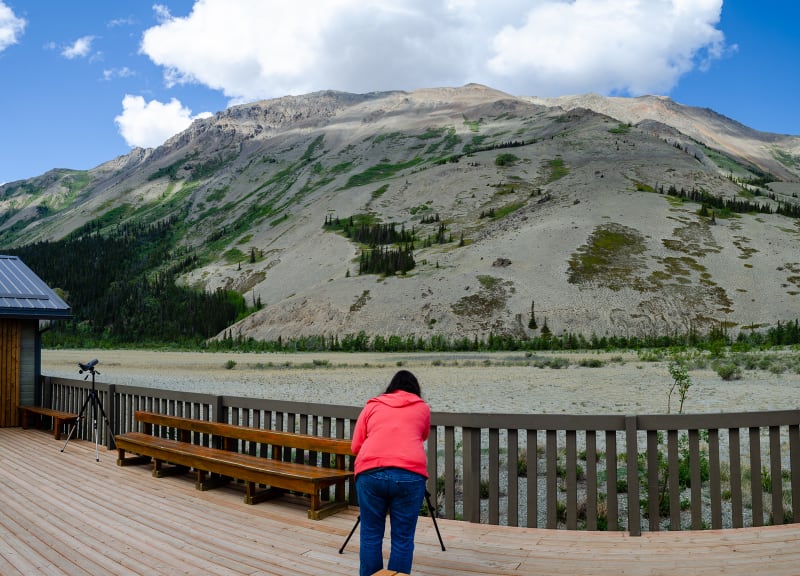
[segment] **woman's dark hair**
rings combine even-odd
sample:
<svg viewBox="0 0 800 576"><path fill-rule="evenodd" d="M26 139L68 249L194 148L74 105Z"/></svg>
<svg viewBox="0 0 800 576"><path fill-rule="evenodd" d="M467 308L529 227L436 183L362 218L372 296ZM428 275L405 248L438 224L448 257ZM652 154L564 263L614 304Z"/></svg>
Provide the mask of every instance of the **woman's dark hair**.
<svg viewBox="0 0 800 576"><path fill-rule="evenodd" d="M396 391L401 390L414 394L421 397L421 389L418 381L414 374L407 370L399 370L394 376L390 382L385 392L388 394Z"/></svg>

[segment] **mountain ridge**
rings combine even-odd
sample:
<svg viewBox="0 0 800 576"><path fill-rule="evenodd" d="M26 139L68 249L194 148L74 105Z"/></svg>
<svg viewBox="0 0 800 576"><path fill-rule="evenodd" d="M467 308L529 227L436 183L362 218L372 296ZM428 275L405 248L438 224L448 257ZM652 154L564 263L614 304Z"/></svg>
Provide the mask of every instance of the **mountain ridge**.
<svg viewBox="0 0 800 576"><path fill-rule="evenodd" d="M547 99L511 96L482 85L353 95L332 90L235 106L194 124L155 150L136 149L86 172L58 171L0 187L0 246L63 237L88 221L113 213L117 221L178 216L185 222L176 242L200 254L202 265L181 278L185 284L208 290L235 289L263 307L223 333L263 339L365 332L371 335L484 337L490 333L524 338L540 335L544 323L555 333L608 334L678 333L722 327L735 332L795 319L800 309L800 265L795 249L800 230L794 216L713 209L689 198L692 191L708 193L707 200L764 204L772 210L796 206L800 171L800 138L759 133L714 112L682 106L662 97L619 99L588 95ZM324 227L326 218L358 216L415 229L414 268L400 275L359 274L359 256L370 249ZM443 223L445 241L428 243Z"/></svg>

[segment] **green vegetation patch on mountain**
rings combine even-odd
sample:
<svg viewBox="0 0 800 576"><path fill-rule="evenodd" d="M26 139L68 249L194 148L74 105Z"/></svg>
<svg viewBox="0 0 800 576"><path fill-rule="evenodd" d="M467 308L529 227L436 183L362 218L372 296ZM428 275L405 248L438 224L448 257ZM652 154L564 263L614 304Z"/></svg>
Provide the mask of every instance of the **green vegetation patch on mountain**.
<svg viewBox="0 0 800 576"><path fill-rule="evenodd" d="M547 183L551 183L564 177L569 173L569 168L565 165L564 160L560 158L556 158L546 162L549 169L549 173L547 177Z"/></svg>
<svg viewBox="0 0 800 576"><path fill-rule="evenodd" d="M586 244L578 248L569 261L568 282L584 287L603 286L615 291L634 284L639 275L646 267L643 255L645 251L644 237L636 229L614 223L597 226Z"/></svg>
<svg viewBox="0 0 800 576"><path fill-rule="evenodd" d="M362 172L352 175L348 180L344 187L346 189L364 185L390 178L394 176L401 171L407 169L417 166L425 161L423 157L416 157L408 161L396 163L382 162L374 165Z"/></svg>

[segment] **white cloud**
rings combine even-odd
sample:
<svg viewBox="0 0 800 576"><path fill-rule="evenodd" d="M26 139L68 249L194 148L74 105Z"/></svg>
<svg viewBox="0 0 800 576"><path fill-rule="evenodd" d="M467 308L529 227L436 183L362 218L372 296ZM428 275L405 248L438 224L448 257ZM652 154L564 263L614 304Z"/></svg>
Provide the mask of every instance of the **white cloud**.
<svg viewBox="0 0 800 576"><path fill-rule="evenodd" d="M17 17L14 13L5 3L0 0L0 51L4 50L8 47L18 42L20 37L23 33L27 23L24 19Z"/></svg>
<svg viewBox="0 0 800 576"><path fill-rule="evenodd" d="M488 63L488 69L499 77L518 78L514 85L533 86L551 94L559 94L591 91L635 94L669 91L683 74L691 70L701 62L720 57L724 46L724 35L714 27L719 22L722 0L576 0L570 3L554 2L539 3L529 11L524 22L519 25L508 25L498 32L493 39L494 55Z"/></svg>
<svg viewBox="0 0 800 576"><path fill-rule="evenodd" d="M164 70L166 84L196 83L222 92L234 102L326 89L361 92L481 82L517 94L553 95L587 91L634 94L669 91L682 75L719 57L725 47L723 33L717 29L723 0L494 0L490 2L466 0L196 0L190 15L174 18L164 6L154 6L160 23L144 32L140 50Z"/></svg>
<svg viewBox="0 0 800 576"><path fill-rule="evenodd" d="M210 116L207 112L192 116L191 110L183 106L180 101L174 98L167 104L154 100L147 102L142 96L125 95L122 102L123 112L114 118L121 135L129 146L148 148L156 147L164 143L169 137L182 131L189 127L193 120Z"/></svg>
<svg viewBox="0 0 800 576"><path fill-rule="evenodd" d="M114 68L104 69L102 74L104 80L108 81L112 80L116 78L126 78L136 76L136 72L126 66L119 68Z"/></svg>
<svg viewBox="0 0 800 576"><path fill-rule="evenodd" d="M73 59L87 56L91 53L92 43L96 37L88 35L90 36L85 36L78 39L72 44L62 50L61 55L68 59Z"/></svg>

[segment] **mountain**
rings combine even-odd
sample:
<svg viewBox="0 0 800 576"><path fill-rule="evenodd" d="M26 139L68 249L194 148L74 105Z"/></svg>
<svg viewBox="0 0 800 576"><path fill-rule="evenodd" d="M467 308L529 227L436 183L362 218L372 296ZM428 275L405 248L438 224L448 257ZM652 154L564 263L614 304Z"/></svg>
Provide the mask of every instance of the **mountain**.
<svg viewBox="0 0 800 576"><path fill-rule="evenodd" d="M224 333L269 340L309 335L346 335L484 337L491 333L524 337L542 334L653 335L726 328L734 333L800 317L800 137L760 133L710 110L687 107L661 97L615 98L587 95L548 99L512 96L478 84L461 87L362 94L323 92L235 106L195 123L157 149L137 150L87 171L53 170L41 176L0 186L0 248L64 237L94 219L106 229L124 222L155 222L177 216L176 248L197 254L200 264L179 279L187 285L208 290L235 289L262 307ZM397 273L358 273L377 262L392 267L405 258Z"/></svg>

